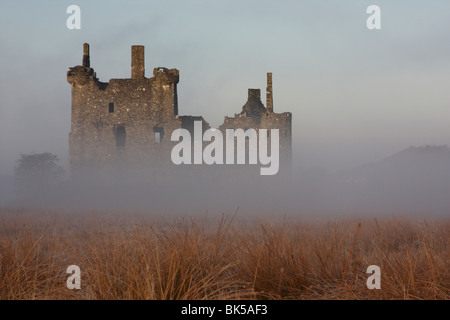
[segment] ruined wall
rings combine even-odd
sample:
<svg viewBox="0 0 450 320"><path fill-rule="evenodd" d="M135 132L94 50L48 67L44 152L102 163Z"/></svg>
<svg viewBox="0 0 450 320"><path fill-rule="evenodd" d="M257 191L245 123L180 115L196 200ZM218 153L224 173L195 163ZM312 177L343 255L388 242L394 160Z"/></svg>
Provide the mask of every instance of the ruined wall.
<svg viewBox="0 0 450 320"><path fill-rule="evenodd" d="M204 130L211 127L201 116L178 116L177 85L179 81L179 73L178 69L154 68L152 78L145 78L144 46L132 46L131 58L131 79L112 79L108 82L100 82L90 64L89 45L84 43L82 65L70 68L67 74L67 81L71 84L72 98L71 131L69 135L69 166L72 177L83 173L104 172L108 174L115 172L120 168L138 169L148 173L152 166L157 174L161 174L165 168L172 172L179 172L180 166L173 165L170 157L172 148L178 143L169 141L173 130L180 128L188 129L192 134L194 121L202 121ZM248 99L241 112L233 117L225 117L224 123L219 127L226 139L225 129L279 129L280 137L280 171L290 171L291 151L291 112L278 114L273 112L272 76L269 72L266 93L267 109L261 101L261 93L259 89L249 89ZM259 164L250 169L246 166L232 166L236 172L259 172ZM192 174L205 174L210 169L198 171L198 164ZM228 170L230 166L214 167L220 171Z"/></svg>
<svg viewBox="0 0 450 320"><path fill-rule="evenodd" d="M178 70L174 69L158 68L153 70L153 78L144 78L143 46L132 46L132 79L112 79L107 83L102 83L97 79L93 69L89 67L89 50L86 43L84 47L83 66L71 67L66 78L72 87L72 114L71 131L69 140L70 160L71 171L81 169L112 168L126 160L128 165L135 166L153 163L163 164L170 162L170 150L174 144L170 140L170 135L174 129L181 127L181 120L177 114L177 95L176 86L179 80Z"/></svg>
<svg viewBox="0 0 450 320"><path fill-rule="evenodd" d="M291 173L292 143L292 115L290 112L278 113L274 113L273 104L272 73L267 73L267 79L266 100L267 108L265 108L260 99L261 94L259 89L248 89L248 100L242 108L242 112L232 117L225 116L224 122L219 128L223 133L225 138L226 133L226 129L241 128L245 130L249 128L257 129L257 134L259 129L266 129L268 130L275 129L279 130L280 173L289 175ZM270 132L268 132L268 148L270 151Z"/></svg>

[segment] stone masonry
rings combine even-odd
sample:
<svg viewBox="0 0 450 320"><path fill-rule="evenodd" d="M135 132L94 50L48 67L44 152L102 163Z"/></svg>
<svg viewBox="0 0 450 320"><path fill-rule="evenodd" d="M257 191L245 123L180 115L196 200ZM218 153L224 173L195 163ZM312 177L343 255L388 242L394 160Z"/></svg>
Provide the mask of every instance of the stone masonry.
<svg viewBox="0 0 450 320"><path fill-rule="evenodd" d="M99 81L90 65L89 45L84 43L82 64L71 68L67 73L67 81L71 84L72 94L71 131L69 135L69 166L72 178L82 172L96 172L100 169L105 170L115 170L119 164L140 167L153 166L157 168L173 166L170 159L171 150L177 142L170 141L172 131L178 128L185 128L191 131L194 121L202 121L204 131L210 127L201 116L178 116L177 86L179 79L179 70L160 67L153 69L153 77L145 78L144 46L131 46L131 79L111 79L106 83ZM260 89L249 89L247 102L243 107L242 112L232 117L226 117L219 129L223 131L228 128L280 129L280 167L290 167L291 151L291 113L287 112L279 114L273 112L272 73L267 73L266 107L262 104Z"/></svg>

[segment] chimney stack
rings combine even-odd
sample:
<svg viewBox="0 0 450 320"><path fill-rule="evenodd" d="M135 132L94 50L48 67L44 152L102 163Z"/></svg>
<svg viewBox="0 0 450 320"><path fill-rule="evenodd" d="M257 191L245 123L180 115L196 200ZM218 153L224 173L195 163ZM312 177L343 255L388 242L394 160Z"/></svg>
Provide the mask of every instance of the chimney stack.
<svg viewBox="0 0 450 320"><path fill-rule="evenodd" d="M266 99L266 104L267 112L272 113L273 113L273 99L272 80L272 73L267 73L267 80Z"/></svg>
<svg viewBox="0 0 450 320"><path fill-rule="evenodd" d="M133 45L132 47L131 68L131 78L134 79L144 79L145 77L145 69L144 46L140 45Z"/></svg>
<svg viewBox="0 0 450 320"><path fill-rule="evenodd" d="M259 100L260 100L261 93L260 95L260 89L248 89L248 101Z"/></svg>
<svg viewBox="0 0 450 320"><path fill-rule="evenodd" d="M83 58L82 63L83 67L88 68L90 67L90 58L89 49L89 45L88 43L84 43L83 46Z"/></svg>

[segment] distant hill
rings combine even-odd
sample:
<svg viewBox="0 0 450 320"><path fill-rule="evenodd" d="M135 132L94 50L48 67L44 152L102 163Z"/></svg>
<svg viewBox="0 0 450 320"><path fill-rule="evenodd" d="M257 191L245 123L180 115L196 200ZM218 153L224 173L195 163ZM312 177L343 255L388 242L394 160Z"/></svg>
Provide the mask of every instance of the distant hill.
<svg viewBox="0 0 450 320"><path fill-rule="evenodd" d="M416 147L412 146L384 159L377 163L366 165L342 172L343 176L349 178L358 178L370 179L371 181L385 179L392 180L393 178L410 180L416 178L430 178L447 177L450 173L450 148L446 145L441 146L424 146Z"/></svg>
<svg viewBox="0 0 450 320"><path fill-rule="evenodd" d="M392 163L415 163L419 165L429 165L433 163L440 163L444 165L450 165L450 149L446 144L441 146L424 146L416 147L412 146L397 153L389 157L382 161L383 164Z"/></svg>
<svg viewBox="0 0 450 320"><path fill-rule="evenodd" d="M422 146L416 147L412 146L397 153L377 163L363 166L338 174L338 185L349 193L348 196L353 195L365 206L372 206L376 208L411 211L450 212L450 148L445 145L442 146Z"/></svg>
<svg viewBox="0 0 450 320"><path fill-rule="evenodd" d="M410 147L392 155L379 162L365 165L333 174L325 174L321 172L304 175L296 187L296 192L306 210L324 212L375 213L436 213L450 216L450 147L445 146L428 146Z"/></svg>

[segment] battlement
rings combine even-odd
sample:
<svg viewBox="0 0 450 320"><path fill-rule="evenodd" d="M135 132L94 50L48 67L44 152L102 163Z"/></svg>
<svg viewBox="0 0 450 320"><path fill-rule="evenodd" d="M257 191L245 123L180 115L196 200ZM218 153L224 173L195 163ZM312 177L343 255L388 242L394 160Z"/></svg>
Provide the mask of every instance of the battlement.
<svg viewBox="0 0 450 320"><path fill-rule="evenodd" d="M153 76L157 82L158 81L172 83L178 84L179 80L179 70L175 69L170 69L163 67L157 67L159 68L154 68L153 72Z"/></svg>
<svg viewBox="0 0 450 320"><path fill-rule="evenodd" d="M90 82L95 82L98 80L94 71L90 66L89 44L85 43L83 45L83 52L82 65L74 66L76 67L71 67L67 73L67 81L72 85L84 86Z"/></svg>
<svg viewBox="0 0 450 320"><path fill-rule="evenodd" d="M153 78L145 78L145 63L144 46L140 45L133 45L131 48L131 78L125 79L110 79L109 83L125 80L137 80L148 84L150 80L165 84L177 84L179 81L179 70L175 69L176 68L170 69L163 67L153 68ZM67 81L74 86L84 86L90 83L96 83L99 89L103 90L109 84L99 82L94 69L90 67L90 49L89 44L85 43L83 46L83 52L82 65L78 65L74 67L70 67L67 73Z"/></svg>
<svg viewBox="0 0 450 320"><path fill-rule="evenodd" d="M92 68L80 66L74 66L76 67L71 67L67 73L67 81L72 85L84 86L90 82L94 82L98 81L98 80L94 71Z"/></svg>

